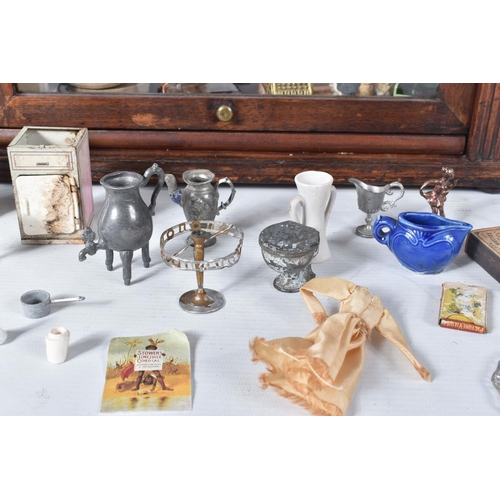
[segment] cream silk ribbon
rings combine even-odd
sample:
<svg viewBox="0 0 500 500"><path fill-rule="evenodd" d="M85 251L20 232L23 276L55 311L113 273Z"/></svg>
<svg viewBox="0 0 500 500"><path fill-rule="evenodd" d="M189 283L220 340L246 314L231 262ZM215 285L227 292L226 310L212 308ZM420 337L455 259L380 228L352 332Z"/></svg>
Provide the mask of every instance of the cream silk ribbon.
<svg viewBox="0 0 500 500"><path fill-rule="evenodd" d="M281 396L286 397L306 408L314 415L343 415L347 410L351 397L361 373L364 356L364 345L373 328L400 349L413 365L423 379L430 381L431 375L412 354L404 337L389 311L383 307L379 298L371 295L367 288L359 286L340 278L313 278L301 288L300 292L318 327L305 337L287 337L270 341L256 337L250 345L253 355L252 360L267 362L268 372L261 375L260 380L263 387L274 386ZM314 293L340 301L339 313L328 316L319 300L315 297Z"/></svg>

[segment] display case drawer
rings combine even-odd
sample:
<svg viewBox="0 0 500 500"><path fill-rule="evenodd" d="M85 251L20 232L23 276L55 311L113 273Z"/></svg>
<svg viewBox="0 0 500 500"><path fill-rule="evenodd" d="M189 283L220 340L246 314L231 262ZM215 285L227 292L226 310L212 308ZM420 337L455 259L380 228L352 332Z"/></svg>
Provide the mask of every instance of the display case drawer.
<svg viewBox="0 0 500 500"><path fill-rule="evenodd" d="M47 154L33 153L12 153L12 168L17 169L35 168L52 169L62 169L67 170L72 168L71 155L68 151L68 153L51 153Z"/></svg>

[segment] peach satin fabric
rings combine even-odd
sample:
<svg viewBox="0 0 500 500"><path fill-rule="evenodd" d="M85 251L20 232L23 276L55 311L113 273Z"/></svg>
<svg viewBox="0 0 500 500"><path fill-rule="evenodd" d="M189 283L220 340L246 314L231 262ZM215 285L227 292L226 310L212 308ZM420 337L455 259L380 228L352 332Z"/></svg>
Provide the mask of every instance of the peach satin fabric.
<svg viewBox="0 0 500 500"><path fill-rule="evenodd" d="M404 337L389 311L383 307L379 298L371 295L367 288L359 286L340 278L314 278L301 288L300 292L318 327L305 337L287 337L270 341L260 338L255 338L250 346L253 353L252 361L263 361L267 364L268 372L261 375L260 380L264 388L271 386L275 387L279 394L290 399L306 408L314 415L343 415L347 409L352 395L362 370L365 343L373 328L400 349L413 365L423 379L430 381L431 377L429 373L411 353ZM314 293L341 301L338 314L328 316L319 300L315 297Z"/></svg>

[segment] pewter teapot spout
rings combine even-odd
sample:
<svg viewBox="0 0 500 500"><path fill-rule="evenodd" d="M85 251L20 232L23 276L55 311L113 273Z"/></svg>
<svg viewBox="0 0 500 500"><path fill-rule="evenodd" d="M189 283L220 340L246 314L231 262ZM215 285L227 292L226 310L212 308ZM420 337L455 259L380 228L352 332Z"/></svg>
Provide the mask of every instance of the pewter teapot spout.
<svg viewBox="0 0 500 500"><path fill-rule="evenodd" d="M175 177L171 174L165 175L165 180L170 198L183 208L187 221L195 221L204 220L213 221L220 211L227 208L233 200L236 192L233 183L226 177L222 178L213 185L211 184L215 177L211 171L204 169L194 169L183 172L183 179L186 184L184 190L178 189L177 183ZM231 190L231 194L227 201L218 205L219 199L219 186L223 183L229 184Z"/></svg>
<svg viewBox="0 0 500 500"><path fill-rule="evenodd" d="M178 189L176 178L173 174L165 174L165 183L167 187L168 191L170 197L176 204L181 205L182 190Z"/></svg>

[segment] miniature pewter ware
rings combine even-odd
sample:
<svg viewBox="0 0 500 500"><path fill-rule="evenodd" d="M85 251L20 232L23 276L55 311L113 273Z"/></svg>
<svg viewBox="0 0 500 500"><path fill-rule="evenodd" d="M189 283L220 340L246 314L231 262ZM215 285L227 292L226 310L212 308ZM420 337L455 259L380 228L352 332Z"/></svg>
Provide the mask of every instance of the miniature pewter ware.
<svg viewBox="0 0 500 500"><path fill-rule="evenodd" d="M51 299L50 294L43 290L31 290L23 294L20 299L24 315L29 318L35 319L47 316L51 310L51 304L85 300L85 297L81 296L68 298L56 299Z"/></svg>
<svg viewBox="0 0 500 500"><path fill-rule="evenodd" d="M394 207L396 202L403 197L405 192L402 184L396 181L384 186L377 186L369 185L355 178L349 178L348 181L355 185L357 194L358 208L363 212L367 214L364 225L361 225L356 228L356 235L366 238L373 238L372 214L382 211L384 212ZM389 201L384 201L384 196L393 194L393 188L398 188L400 192L398 197Z"/></svg>
<svg viewBox="0 0 500 500"><path fill-rule="evenodd" d="M279 274L274 280L273 285L277 290L290 293L297 292L308 281L316 276L311 268L311 262L319 250L320 234L316 229L291 221L285 221L267 227L259 234L259 242L264 260L268 266Z"/></svg>
<svg viewBox="0 0 500 500"><path fill-rule="evenodd" d="M171 174L165 175L165 182L167 186L169 194L172 200L183 208L186 220L191 221L209 221L214 220L221 210L226 209L232 202L236 193L234 186L230 179L227 177L222 178L213 185L211 184L215 178L215 174L208 170L204 169L192 169L184 172L182 177L187 186L182 190L178 189L175 177ZM222 202L219 206L219 186L224 183L231 187L231 192L227 202ZM216 242L216 238L207 239L206 247L212 245Z"/></svg>
<svg viewBox="0 0 500 500"><path fill-rule="evenodd" d="M131 279L131 265L133 252L138 249L142 249L142 258L144 267L149 267L150 260L149 249L149 243L153 230L153 224L152 217L155 213L156 199L164 183L165 173L155 162L145 173L144 176L134 172L116 172L105 175L100 182L106 191L106 198L98 221L98 242L93 241L96 236L93 230L87 226L82 235L86 247L79 252L79 261L85 261L87 255L93 255L99 250L104 249L106 253L106 268L111 271L113 267L114 250L119 252L123 267L123 279L125 285L130 285ZM158 180L153 192L149 208L142 199L139 189L147 183L153 175L158 175Z"/></svg>
<svg viewBox="0 0 500 500"><path fill-rule="evenodd" d="M225 303L224 295L215 290L204 288L204 272L211 270L217 270L233 266L240 258L244 235L241 230L233 225L216 221L195 221L182 223L165 230L160 239L161 256L166 264L177 269L195 271L198 285L197 289L186 292L179 299L179 304L182 309L191 313L210 313L221 309ZM205 260L205 240L219 236L229 236L237 239L237 246L230 254L210 260ZM168 242L187 232L191 232L194 243L193 258L180 257L182 253L191 248L190 242L174 254L166 253L165 246Z"/></svg>
<svg viewBox="0 0 500 500"><path fill-rule="evenodd" d="M374 224L373 233L375 238L378 242L387 246L401 264L409 270L422 274L438 274L449 264L453 261L459 252L466 237L472 229L472 225L465 222L448 219L435 214L422 212L404 212L399 214L398 220L384 216L378 216Z"/></svg>

